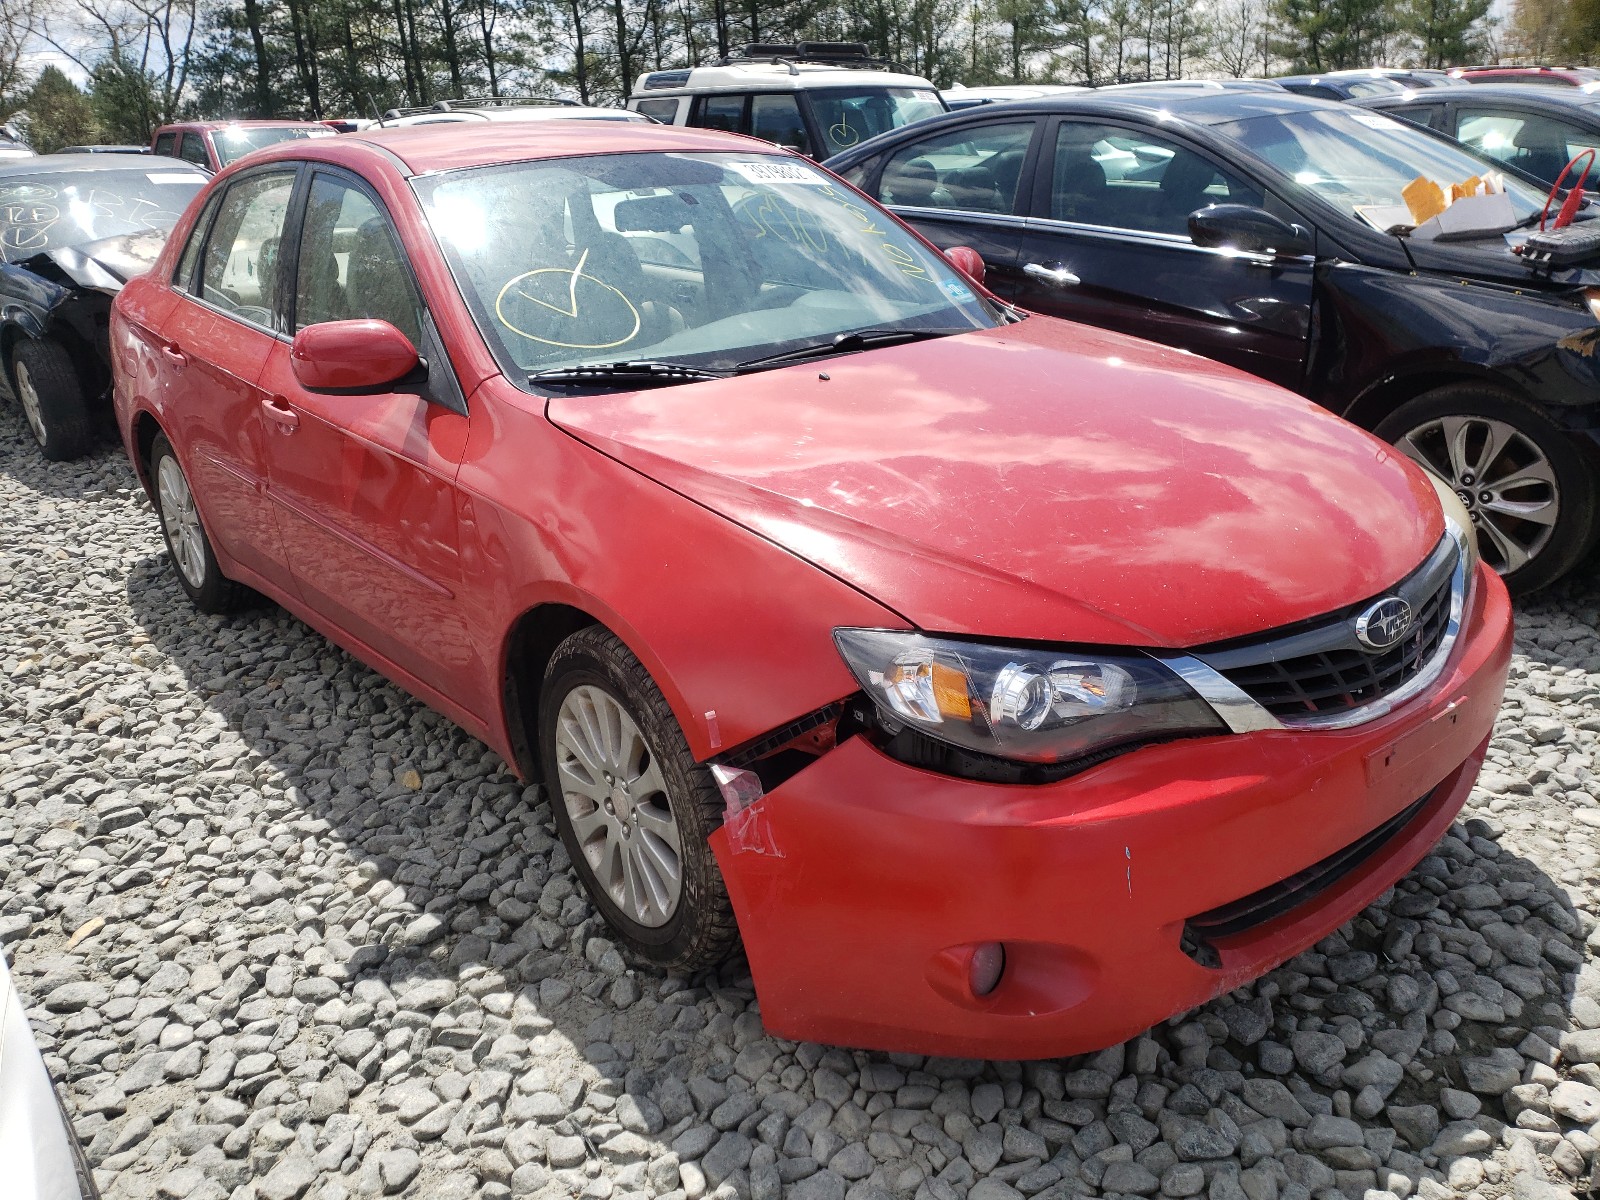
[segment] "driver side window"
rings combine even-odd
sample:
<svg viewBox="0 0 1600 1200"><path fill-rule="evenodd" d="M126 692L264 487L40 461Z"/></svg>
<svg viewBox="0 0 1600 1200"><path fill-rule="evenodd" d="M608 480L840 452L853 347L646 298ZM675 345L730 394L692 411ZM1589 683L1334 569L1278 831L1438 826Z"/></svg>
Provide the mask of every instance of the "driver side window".
<svg viewBox="0 0 1600 1200"><path fill-rule="evenodd" d="M401 253L387 216L369 195L337 178L320 172L313 177L301 236L295 314L295 332L316 323L366 318L386 320L418 347L422 342L417 295L407 261Z"/></svg>
<svg viewBox="0 0 1600 1200"><path fill-rule="evenodd" d="M1059 126L1053 166L1049 216L1056 220L1143 232L1188 236L1188 216L1195 210L1223 203L1262 206L1262 193L1185 146L1137 129L1068 121Z"/></svg>
<svg viewBox="0 0 1600 1200"><path fill-rule="evenodd" d="M884 166L876 197L885 204L993 213L1013 213L1020 177L1034 128L1033 121L1018 121L969 127L916 142L892 155Z"/></svg>
<svg viewBox="0 0 1600 1200"><path fill-rule="evenodd" d="M203 254L199 298L245 322L276 332L278 328L280 253L283 230L295 179L293 170L255 175L232 185L222 203Z"/></svg>

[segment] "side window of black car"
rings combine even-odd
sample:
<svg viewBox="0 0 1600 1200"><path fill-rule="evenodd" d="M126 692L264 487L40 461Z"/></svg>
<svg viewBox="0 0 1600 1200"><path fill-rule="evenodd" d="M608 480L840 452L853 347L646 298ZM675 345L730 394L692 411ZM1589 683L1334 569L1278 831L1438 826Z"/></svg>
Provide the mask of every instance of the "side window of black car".
<svg viewBox="0 0 1600 1200"><path fill-rule="evenodd" d="M276 171L248 177L230 187L219 209L201 258L200 299L253 325L276 330L282 235L295 180L294 171Z"/></svg>
<svg viewBox="0 0 1600 1200"><path fill-rule="evenodd" d="M1600 147L1600 137L1574 124L1540 113L1530 113L1489 106L1478 107L1461 104L1458 109L1458 139L1484 155L1526 171L1540 179L1553 183L1569 160L1585 150Z"/></svg>
<svg viewBox="0 0 1600 1200"><path fill-rule="evenodd" d="M1050 217L1061 221L1187 237L1190 213L1221 202L1261 206L1262 192L1181 143L1137 129L1063 120L1059 127L1053 162Z"/></svg>
<svg viewBox="0 0 1600 1200"><path fill-rule="evenodd" d="M421 344L420 306L408 263L401 252L387 216L366 192L334 176L318 172L311 187L302 230L295 301L294 332L316 323L366 318L383 319L394 326L416 346Z"/></svg>
<svg viewBox="0 0 1600 1200"><path fill-rule="evenodd" d="M1035 123L1029 120L978 125L918 141L893 153L885 163L878 187L878 199L885 204L1007 214L1014 212L1019 181Z"/></svg>

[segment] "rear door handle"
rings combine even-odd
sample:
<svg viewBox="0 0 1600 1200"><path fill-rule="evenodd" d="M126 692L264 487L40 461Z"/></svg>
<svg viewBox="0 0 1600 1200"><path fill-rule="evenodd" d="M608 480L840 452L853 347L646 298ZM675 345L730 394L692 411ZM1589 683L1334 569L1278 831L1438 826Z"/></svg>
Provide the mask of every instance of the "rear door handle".
<svg viewBox="0 0 1600 1200"><path fill-rule="evenodd" d="M299 418L282 395L274 395L261 401L261 408L266 418L277 424L286 431L297 429L299 424Z"/></svg>
<svg viewBox="0 0 1600 1200"><path fill-rule="evenodd" d="M161 352L166 359L175 366L181 368L187 365L187 357L176 343L168 342L161 347Z"/></svg>
<svg viewBox="0 0 1600 1200"><path fill-rule="evenodd" d="M1063 263L1056 262L1048 265L1037 263L1028 263L1023 266L1023 272L1028 276L1054 287L1068 287L1080 284L1082 280Z"/></svg>

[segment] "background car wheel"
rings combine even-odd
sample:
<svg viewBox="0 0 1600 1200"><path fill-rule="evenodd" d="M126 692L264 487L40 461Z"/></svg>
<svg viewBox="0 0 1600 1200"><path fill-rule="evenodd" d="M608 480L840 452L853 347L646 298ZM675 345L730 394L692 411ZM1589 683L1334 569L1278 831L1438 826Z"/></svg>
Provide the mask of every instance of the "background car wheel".
<svg viewBox="0 0 1600 1200"><path fill-rule="evenodd" d="M723 799L708 770L695 762L667 702L637 658L612 633L594 625L570 636L557 648L546 671L540 706L539 743L551 808L562 839L578 875L607 922L634 952L667 970L686 973L722 963L737 945L738 933L727 890L707 840L722 819Z"/></svg>
<svg viewBox="0 0 1600 1200"><path fill-rule="evenodd" d="M204 528L186 477L169 441L164 434L157 434L152 446L149 468L155 491L156 508L169 556L179 583L200 611L216 614L230 612L246 605L253 595L248 588L226 577L221 571Z"/></svg>
<svg viewBox="0 0 1600 1200"><path fill-rule="evenodd" d="M1483 560L1499 571L1514 594L1525 595L1554 581L1571 569L1585 553L1596 529L1594 474L1570 436L1534 406L1488 386L1464 384L1436 389L1405 403L1377 425L1375 432L1446 482L1456 491L1474 519Z"/></svg>
<svg viewBox="0 0 1600 1200"><path fill-rule="evenodd" d="M11 365L14 389L27 422L45 457L53 461L65 461L81 457L93 444L93 432L83 386L65 348L55 341L24 338L14 348Z"/></svg>

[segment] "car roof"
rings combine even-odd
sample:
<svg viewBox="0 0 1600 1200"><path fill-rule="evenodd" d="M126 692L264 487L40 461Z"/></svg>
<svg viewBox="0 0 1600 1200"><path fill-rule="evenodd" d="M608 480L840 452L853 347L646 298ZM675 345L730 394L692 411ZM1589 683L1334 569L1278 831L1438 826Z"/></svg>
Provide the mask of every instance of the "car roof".
<svg viewBox="0 0 1600 1200"><path fill-rule="evenodd" d="M790 154L771 143L741 135L642 122L577 120L530 122L459 122L396 128L372 128L334 138L282 143L253 152L248 158L251 166L278 159L314 158L324 161L373 161L373 155L398 160L409 175L543 159L632 152L729 152L769 155Z"/></svg>
<svg viewBox="0 0 1600 1200"><path fill-rule="evenodd" d="M651 72L641 75L628 99L668 98L701 92L742 91L756 87L770 91L800 91L833 87L903 87L930 89L935 87L926 77L896 71L821 64L802 61L791 64L781 64L760 60L737 60L725 64L670 71ZM648 81L655 78L655 87Z"/></svg>
<svg viewBox="0 0 1600 1200"><path fill-rule="evenodd" d="M1388 108L1421 104L1437 104L1452 100L1459 103L1503 102L1533 109L1542 109L1554 114L1579 109L1600 109L1600 94L1577 88L1543 89L1515 83L1483 83L1464 88L1445 96L1438 95L1436 88L1423 91L1410 90L1401 94L1362 98L1355 102L1364 106Z"/></svg>
<svg viewBox="0 0 1600 1200"><path fill-rule="evenodd" d="M1005 102L1004 111L1008 116L1023 112L1106 114L1145 118L1161 113L1202 125L1217 124L1256 116L1275 115L1311 110L1341 110L1346 107L1338 102L1298 95L1285 89L1253 90L1153 84L1137 88L1096 90ZM994 109L963 109L957 115L932 117L901 129L926 129L939 122L993 119Z"/></svg>
<svg viewBox="0 0 1600 1200"><path fill-rule="evenodd" d="M233 127L262 128L328 128L322 122L296 119L240 119L238 120L204 120L172 122L159 128L156 133L171 130L200 131L215 131Z"/></svg>
<svg viewBox="0 0 1600 1200"><path fill-rule="evenodd" d="M202 180L209 178L209 173L183 160L127 154L63 153L11 159L0 159L0 175L13 176L75 172L107 173L120 171L159 172L190 172Z"/></svg>

